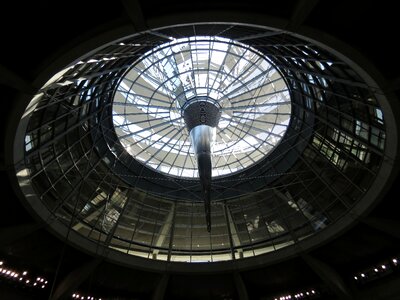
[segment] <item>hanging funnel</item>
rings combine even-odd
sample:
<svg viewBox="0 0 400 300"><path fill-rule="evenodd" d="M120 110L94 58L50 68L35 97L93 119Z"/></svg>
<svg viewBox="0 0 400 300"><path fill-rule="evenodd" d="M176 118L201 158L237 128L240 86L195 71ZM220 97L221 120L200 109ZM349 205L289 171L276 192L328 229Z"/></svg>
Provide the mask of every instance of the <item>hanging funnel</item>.
<svg viewBox="0 0 400 300"><path fill-rule="evenodd" d="M185 123L189 132L193 150L196 156L199 176L202 187L203 198L205 207L206 220L208 233L211 231L211 209L210 205L211 195L210 196L211 190L212 166L211 157L213 145L216 137L216 129L221 115L220 108L217 103L211 99L206 98L196 98L186 102L182 109Z"/></svg>

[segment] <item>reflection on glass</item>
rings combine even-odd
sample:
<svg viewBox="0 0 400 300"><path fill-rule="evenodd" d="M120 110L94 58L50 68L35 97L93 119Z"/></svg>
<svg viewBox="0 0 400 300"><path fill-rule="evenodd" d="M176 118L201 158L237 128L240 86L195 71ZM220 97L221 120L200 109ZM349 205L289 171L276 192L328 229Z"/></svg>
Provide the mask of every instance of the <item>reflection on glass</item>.
<svg viewBox="0 0 400 300"><path fill-rule="evenodd" d="M261 53L249 46L225 38L197 37L178 39L155 48L143 55L134 65L121 82L114 97L113 108L113 120L115 129L121 143L128 153L144 164L160 172L179 177L198 177L196 160L182 114L182 108L186 102L198 97L206 97L217 103L221 108L221 116L216 132L216 138L213 148L213 176L227 175L247 168L266 156L279 142L285 133L290 119L291 107L287 86L279 73Z"/></svg>

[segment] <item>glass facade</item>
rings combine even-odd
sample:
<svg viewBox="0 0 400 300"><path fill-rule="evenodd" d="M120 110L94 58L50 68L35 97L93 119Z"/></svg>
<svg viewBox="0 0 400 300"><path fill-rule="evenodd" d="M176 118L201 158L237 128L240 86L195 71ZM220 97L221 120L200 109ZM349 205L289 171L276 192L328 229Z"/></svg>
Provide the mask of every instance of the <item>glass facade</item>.
<svg viewBox="0 0 400 300"><path fill-rule="evenodd" d="M212 262L245 258L271 253L312 238L328 228L332 229L356 206L363 203L376 181L385 179L381 172L387 146L387 112L382 91L358 73L353 65L320 45L289 33L257 27L231 24L192 24L165 28L135 35L104 46L72 63L49 80L37 93L27 107L21 120L20 133L14 150L22 157L15 162L17 176L27 201L49 225L72 238L78 237L87 241L88 250L95 251L100 246L130 255L171 262ZM207 95L222 107L213 164L215 168L211 191L212 231L207 231L201 192L180 110L183 104L197 95Z"/></svg>

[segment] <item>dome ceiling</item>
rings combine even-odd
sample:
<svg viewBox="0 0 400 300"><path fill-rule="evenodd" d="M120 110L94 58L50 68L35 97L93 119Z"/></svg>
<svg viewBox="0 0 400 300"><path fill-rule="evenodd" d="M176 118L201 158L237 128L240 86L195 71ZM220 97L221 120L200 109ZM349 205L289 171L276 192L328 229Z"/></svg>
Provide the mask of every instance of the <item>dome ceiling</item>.
<svg viewBox="0 0 400 300"><path fill-rule="evenodd" d="M99 253L99 249L109 249L116 260L130 261L128 257L143 257L158 262L220 262L259 256L277 258L280 250L295 245L313 245L325 230L325 239L343 229L336 224L340 219L347 227L351 213L366 211L373 203L390 167L383 157L390 155L386 142L391 134L386 129L394 124L389 105L379 86L366 72L348 58L324 45L283 31L238 24L191 24L164 28L145 32L112 42L72 62L47 82L32 99L21 118L14 146L16 174L27 203L59 234L93 252ZM213 176L210 193L211 231L207 231L203 192L197 173L196 160L182 111L194 97L217 106L221 113L212 152Z"/></svg>

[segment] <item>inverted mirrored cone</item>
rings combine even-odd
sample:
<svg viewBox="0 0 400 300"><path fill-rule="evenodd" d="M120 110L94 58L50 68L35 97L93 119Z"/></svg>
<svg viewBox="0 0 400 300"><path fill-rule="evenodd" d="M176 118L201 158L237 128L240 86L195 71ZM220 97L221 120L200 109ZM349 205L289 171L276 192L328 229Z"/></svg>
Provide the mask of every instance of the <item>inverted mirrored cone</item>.
<svg viewBox="0 0 400 300"><path fill-rule="evenodd" d="M211 232L211 207L210 203L211 195L211 170L212 172L211 156L210 151L206 153L201 153L197 154L197 158L199 175L202 187L203 196L205 208L205 211L207 227L208 232Z"/></svg>
<svg viewBox="0 0 400 300"><path fill-rule="evenodd" d="M205 207L205 211L207 227L208 232L212 231L211 230L211 207L210 203L211 195L211 176L212 172L211 153L211 147L213 142L215 138L215 128L207 125L198 125L190 130L190 135L193 149L195 153L197 159L198 171L202 188L203 198Z"/></svg>
<svg viewBox="0 0 400 300"><path fill-rule="evenodd" d="M211 232L211 206L210 202L211 196L211 187L212 167L211 158L212 146L215 141L216 135L216 130L221 114L220 108L219 104L209 97L197 97L187 101L182 108L183 115L188 132L189 130L193 150L196 156L199 176L202 187L203 199L204 199L207 228L208 232Z"/></svg>

